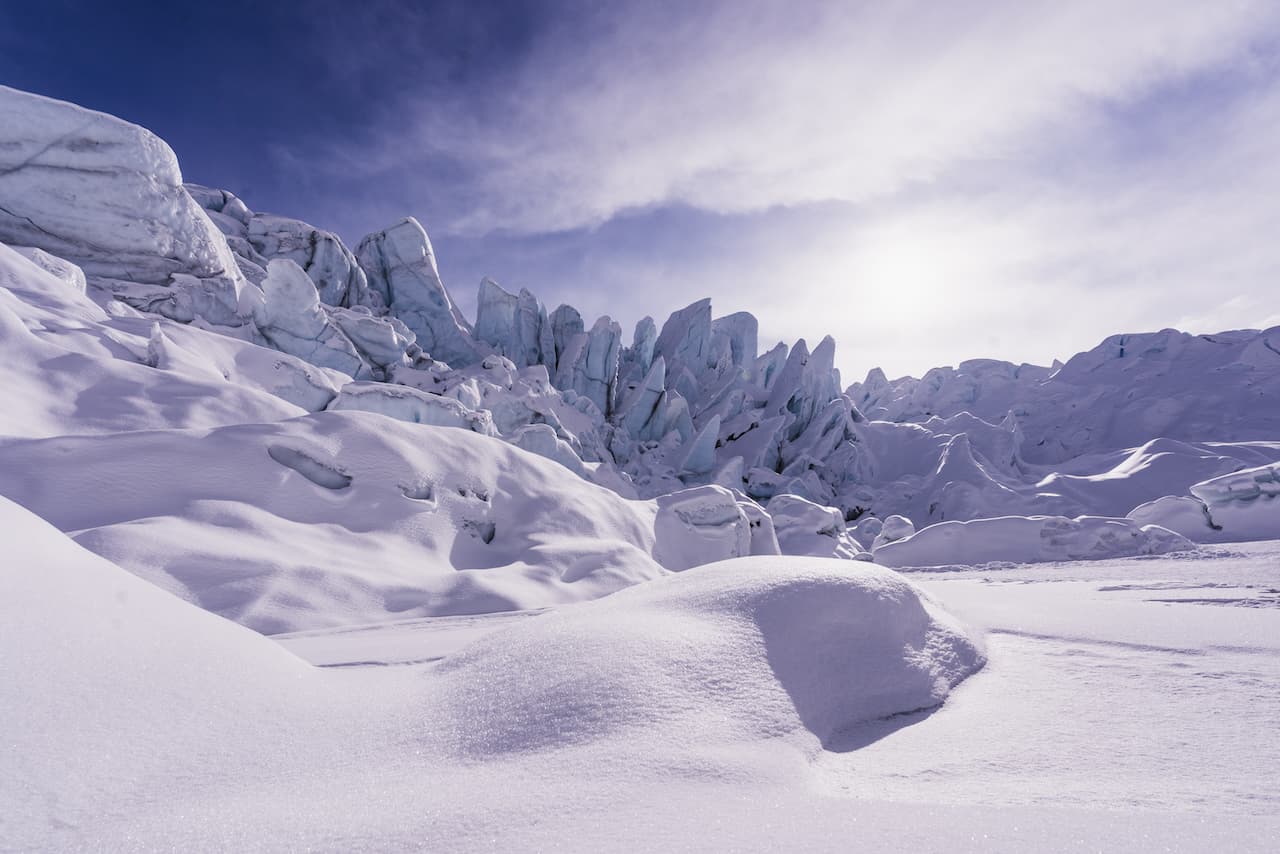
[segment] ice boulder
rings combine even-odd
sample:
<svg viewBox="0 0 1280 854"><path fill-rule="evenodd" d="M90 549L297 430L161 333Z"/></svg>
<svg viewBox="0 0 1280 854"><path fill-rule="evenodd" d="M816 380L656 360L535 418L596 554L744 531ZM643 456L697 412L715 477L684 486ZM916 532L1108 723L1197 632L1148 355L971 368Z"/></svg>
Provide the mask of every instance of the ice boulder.
<svg viewBox="0 0 1280 854"><path fill-rule="evenodd" d="M72 290L79 294L86 294L86 278L82 269L74 264L43 250L33 247L13 246L12 249L64 283Z"/></svg>
<svg viewBox="0 0 1280 854"><path fill-rule="evenodd" d="M751 522L730 490L716 485L706 485L659 496L657 500L658 511L655 523L655 558L665 567L672 570L682 570L702 564L751 555L752 535Z"/></svg>
<svg viewBox="0 0 1280 854"><path fill-rule="evenodd" d="M378 308L380 301L370 299L366 276L353 255L336 235L295 219L265 214L255 214L247 225L247 240L266 259L286 258L298 264L315 284L321 302L328 305L345 307L371 303Z"/></svg>
<svg viewBox="0 0 1280 854"><path fill-rule="evenodd" d="M1028 563L1063 560L1086 560L1166 553L1194 548L1194 544L1182 535L1156 525L1141 525L1132 519L1096 517L1012 516L938 523L922 529L911 536L874 547L875 562L892 567L917 567L982 564L996 562Z"/></svg>
<svg viewBox="0 0 1280 854"><path fill-rule="evenodd" d="M806 555L852 559L861 557L865 552L847 531L843 514L836 508L822 506L796 495L784 494L772 497L767 506L782 554Z"/></svg>
<svg viewBox="0 0 1280 854"><path fill-rule="evenodd" d="M952 687L984 665L982 648L959 625L896 573L871 565L824 559L773 556L724 561L647 583L577 608L554 612L490 635L447 659L436 672L445 685L439 712L445 720L467 720L467 726L450 727L459 754L477 760L612 739L630 745L639 737L679 742L686 764L700 751L740 750L742 742L781 739L805 753L860 724L941 705Z"/></svg>
<svg viewBox="0 0 1280 854"><path fill-rule="evenodd" d="M579 476L586 476L586 469L582 460L569 443L557 436L555 429L547 423L531 423L515 429L507 439L512 444L522 449L558 462Z"/></svg>
<svg viewBox="0 0 1280 854"><path fill-rule="evenodd" d="M5 143L0 149L0 242L39 248L79 265L88 277L157 286L170 286L176 273L187 276L181 295L148 294L147 306L186 320L194 304L219 321L234 317L244 279L222 234L184 189L177 159L168 145L147 130L114 117L63 102L0 86L0 127L4 128ZM209 301L222 307L222 312L211 311Z"/></svg>
<svg viewBox="0 0 1280 854"><path fill-rule="evenodd" d="M381 300L416 336L418 345L433 358L450 363L456 367L477 361L481 353L473 337L470 325L452 302L439 275L433 248L425 230L415 218L408 217L387 229L364 237L357 248L358 263L367 276L369 287L380 295Z"/></svg>
<svg viewBox="0 0 1280 854"><path fill-rule="evenodd" d="M1191 496L1168 496L1135 508L1128 516L1142 524L1156 524L1174 530L1196 542L1232 542L1280 538L1280 462L1249 468L1203 481L1190 487Z"/></svg>
<svg viewBox="0 0 1280 854"><path fill-rule="evenodd" d="M334 411L356 411L373 412L410 423L459 428L489 436L497 436L490 413L485 410L472 410L456 399L428 393L404 386L373 382L354 382L343 387L327 409Z"/></svg>

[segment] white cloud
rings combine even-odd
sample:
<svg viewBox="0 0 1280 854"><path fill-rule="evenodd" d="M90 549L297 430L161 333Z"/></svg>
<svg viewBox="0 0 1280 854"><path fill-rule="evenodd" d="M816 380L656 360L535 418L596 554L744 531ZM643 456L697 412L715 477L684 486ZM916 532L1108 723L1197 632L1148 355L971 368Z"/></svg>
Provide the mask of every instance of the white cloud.
<svg viewBox="0 0 1280 854"><path fill-rule="evenodd" d="M797 4L746 2L682 4L672 16L638 4L585 37L576 29L545 38L517 70L510 93L480 111L473 100L426 103L408 141L393 135L387 145L401 157L414 147L464 163L479 181L451 228L479 231L501 228L538 232L599 223L627 208L682 203L726 213L830 199L863 202L934 180L973 159L998 160L1018 154L1026 135L1077 121L1096 102L1131 97L1159 81L1204 67L1240 50L1271 12L1263 2L1080 1L1069 3L813 3L797 12Z"/></svg>
<svg viewBox="0 0 1280 854"><path fill-rule="evenodd" d="M549 30L514 67L496 76L505 89L432 96L397 112L368 140L332 151L339 169L374 175L396 170L412 194L414 163L447 162L452 168L445 183L424 174L419 192L447 215L428 223L434 234L537 233L596 226L631 210L685 204L721 214L743 229L732 239L687 235L698 251L674 252L669 234L647 254L601 248L531 284L543 297L632 321L711 295L719 311L751 310L761 318L762 338L836 337L847 380L880 363L895 374L980 356L1045 362L1093 345L1108 334L1178 325L1199 331L1271 323L1280 307L1270 295L1280 273L1280 99L1272 57L1279 9L1265 2L1011 2L761 4L604 5L604 17ZM824 218L794 216L795 207L834 200Z"/></svg>

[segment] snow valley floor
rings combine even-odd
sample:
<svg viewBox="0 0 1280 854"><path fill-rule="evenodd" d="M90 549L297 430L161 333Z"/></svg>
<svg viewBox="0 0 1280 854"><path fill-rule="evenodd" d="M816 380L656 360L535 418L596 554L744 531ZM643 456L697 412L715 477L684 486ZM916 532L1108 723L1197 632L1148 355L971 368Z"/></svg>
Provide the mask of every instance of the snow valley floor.
<svg viewBox="0 0 1280 854"><path fill-rule="evenodd" d="M1274 779L1280 711L1280 542L1230 547L1184 556L911 573L923 600L899 576L861 562L833 575L831 561L789 557L747 558L698 568L594 601L537 612L434 618L263 637L199 610L107 564L10 503L3 504L6 523L23 522L32 535L13 558L44 565L44 573L4 575L5 673L27 704L5 703L0 718L5 734L24 745L20 766L0 783L6 844L16 849L282 849L583 850L796 849L1269 851L1280 837ZM985 656L987 666L936 702ZM855 688L832 691L833 666ZM822 646L844 628L844 653ZM945 616L931 598L962 618L967 628Z"/></svg>
<svg viewBox="0 0 1280 854"><path fill-rule="evenodd" d="M957 688L940 709L867 723L836 734L814 755L800 785L822 796L803 802L787 787L733 792L721 781L694 792L678 786L660 798L646 791L618 793L630 806L590 816L541 816L529 829L530 837L551 844L556 832L587 833L605 847L629 848L637 839L687 848L691 833L714 845L754 847L765 840L799 848L854 851L865 845L922 850L1274 850L1280 842L1280 794L1274 784L1280 753L1280 557L1280 541L1207 550L1188 556L911 572L911 580L986 634L987 667ZM464 641L538 615L527 612L469 618L440 618L277 637L289 649L322 666L380 666L448 657ZM629 773L624 765L590 778L587 788L608 790ZM664 799L697 798L695 818Z"/></svg>

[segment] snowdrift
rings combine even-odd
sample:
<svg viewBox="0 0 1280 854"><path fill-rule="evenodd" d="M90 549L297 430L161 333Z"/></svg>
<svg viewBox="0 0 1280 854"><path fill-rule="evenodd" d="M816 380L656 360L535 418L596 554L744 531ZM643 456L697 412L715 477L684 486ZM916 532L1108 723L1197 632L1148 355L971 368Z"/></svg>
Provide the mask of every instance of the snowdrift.
<svg viewBox="0 0 1280 854"><path fill-rule="evenodd" d="M93 835L99 822L127 818L137 802L164 802L176 780L190 787L212 768L238 766L245 775L268 772L257 755L265 744L301 746L305 736L279 719L282 711L320 700L316 683L320 673L267 638L187 604L81 548L37 516L0 497L0 528L8 532L0 581L0 621L5 639L0 644L0 726L6 737L6 772L0 778L0 846L17 850L97 847Z"/></svg>
<svg viewBox="0 0 1280 854"><path fill-rule="evenodd" d="M818 741L860 722L936 705L984 660L976 642L901 577L878 567L833 560L769 557L728 561L639 585L616 596L528 619L488 636L435 665L339 670L312 668L268 640L173 597L81 548L23 508L0 498L0 525L28 534L9 545L9 572L0 573L0 616L7 630L0 651L0 714L13 771L0 780L0 842L18 849L116 847L279 849L355 837L382 848L392 839L449 847L439 824L462 834L502 784L555 792L573 802L582 793L576 782L631 755L630 771L658 785L673 778L725 781L749 767L790 788L804 785L808 754ZM489 777L477 761L498 763ZM431 811L406 809L429 801Z"/></svg>
<svg viewBox="0 0 1280 854"><path fill-rule="evenodd" d="M1076 518L1032 516L1028 517L1001 517L934 524L902 539L885 543L873 550L875 562L892 567L920 567L982 564L995 562L1030 563L1047 561L1088 560L1163 553L1193 549L1195 544L1182 535L1156 525L1142 525L1128 518L1082 517Z"/></svg>
<svg viewBox="0 0 1280 854"><path fill-rule="evenodd" d="M651 503L625 500L550 461L471 431L409 424L368 412L325 412L270 424L222 427L209 431L149 431L0 443L6 494L76 538L82 545L193 603L266 633L401 617L523 609L593 598L665 572L654 559L654 509Z"/></svg>
<svg viewBox="0 0 1280 854"><path fill-rule="evenodd" d="M1137 507L1128 515L1143 524L1157 524L1176 531L1198 542L1236 542L1280 538L1280 462L1241 470L1198 483L1190 487L1191 496L1170 496Z"/></svg>
<svg viewBox="0 0 1280 854"><path fill-rule="evenodd" d="M710 564L626 590L585 606L563 609L483 639L442 665L450 708L471 721L458 746L467 756L535 750L602 739L659 739L665 731L681 745L770 738L802 728L823 741L851 725L940 705L950 688L983 665L984 658L976 643L899 575L874 565L817 558L751 557ZM486 687L501 682L501 693Z"/></svg>

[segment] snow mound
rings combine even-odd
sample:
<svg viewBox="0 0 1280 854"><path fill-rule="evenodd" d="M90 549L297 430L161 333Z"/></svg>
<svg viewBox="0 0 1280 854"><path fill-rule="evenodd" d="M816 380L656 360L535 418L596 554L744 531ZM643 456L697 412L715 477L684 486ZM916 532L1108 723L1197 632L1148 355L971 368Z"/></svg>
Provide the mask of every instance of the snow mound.
<svg viewBox="0 0 1280 854"><path fill-rule="evenodd" d="M849 726L942 704L950 689L985 663L979 646L900 575L870 564L802 557L751 557L716 563L625 590L605 599L541 616L488 636L445 661L438 672L445 681L444 714L467 719L468 725L455 733L458 751L473 758L546 749L607 739L625 741L630 733L670 733L679 743L702 746L789 736L806 731L823 743Z"/></svg>
<svg viewBox="0 0 1280 854"><path fill-rule="evenodd" d="M87 833L107 816L103 809L156 795L156 779L200 779L207 768L225 762L251 772L257 743L290 738L273 723L286 697L304 698L317 671L276 644L245 629L189 605L81 548L37 516L0 496L0 530L7 531L4 568L0 573L0 614L5 640L0 645L0 727L8 743L7 773L0 775L0 801L4 842L15 850L93 847L85 837L51 846L51 833L76 828Z"/></svg>
<svg viewBox="0 0 1280 854"><path fill-rule="evenodd" d="M6 406L0 409L0 435L28 437L170 427L208 427L246 421L267 421L297 416L309 408L322 408L336 393L331 373L296 358L262 348L245 341L156 317L143 317L126 308L123 316L112 316L67 283L8 247L0 244L0 361L15 368L5 375Z"/></svg>
<svg viewBox="0 0 1280 854"><path fill-rule="evenodd" d="M324 412L271 424L230 426L208 431L145 431L0 443L3 492L118 565L202 607L263 632L270 633L406 617L524 609L594 598L665 572L654 559L654 505L630 501L578 477L559 464L470 431L404 423L368 412Z"/></svg>
<svg viewBox="0 0 1280 854"><path fill-rule="evenodd" d="M873 552L875 562L892 567L918 567L979 564L995 562L1028 563L1046 561L1098 559L1173 552L1195 548L1193 543L1182 535L1156 525L1143 525L1129 518L1080 517L1076 518L1036 516L1026 517L1009 516L980 519L964 522L944 522L929 526L905 538L879 545Z"/></svg>
<svg viewBox="0 0 1280 854"><path fill-rule="evenodd" d="M1280 462L1241 470L1197 483L1190 487L1191 496L1168 496L1135 508L1129 515L1140 523L1161 525L1199 542L1236 542L1280 538Z"/></svg>

